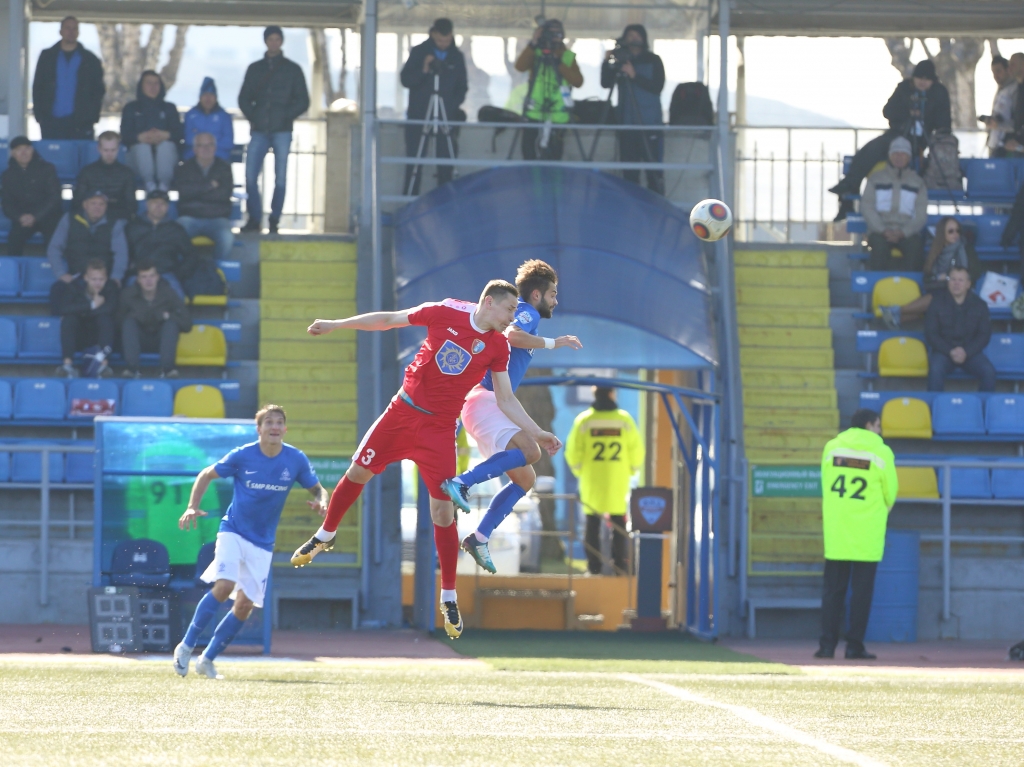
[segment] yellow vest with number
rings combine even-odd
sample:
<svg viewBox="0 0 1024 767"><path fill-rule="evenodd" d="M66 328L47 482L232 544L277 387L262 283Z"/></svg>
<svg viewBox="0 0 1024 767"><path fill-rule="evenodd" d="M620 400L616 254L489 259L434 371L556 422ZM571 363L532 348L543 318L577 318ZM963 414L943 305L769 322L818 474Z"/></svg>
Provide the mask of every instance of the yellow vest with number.
<svg viewBox="0 0 1024 767"><path fill-rule="evenodd" d="M832 560L875 562L882 560L888 514L897 497L898 483L892 451L877 434L866 429L852 428L841 433L825 446L821 464L823 533L825 558Z"/></svg>
<svg viewBox="0 0 1024 767"><path fill-rule="evenodd" d="M644 460L644 446L636 424L626 410L596 411L591 408L578 415L566 443L565 458L570 468L579 479L579 492L585 513L622 515L626 512L631 477L642 468Z"/></svg>

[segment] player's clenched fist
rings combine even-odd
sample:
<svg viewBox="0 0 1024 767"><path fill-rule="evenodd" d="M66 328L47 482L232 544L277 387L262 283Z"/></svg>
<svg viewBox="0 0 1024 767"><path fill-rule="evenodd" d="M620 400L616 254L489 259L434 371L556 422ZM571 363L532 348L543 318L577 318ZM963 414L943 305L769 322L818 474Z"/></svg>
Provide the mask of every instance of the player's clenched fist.
<svg viewBox="0 0 1024 767"><path fill-rule="evenodd" d="M331 332L334 328L334 322L329 320L316 319L307 329L307 332L311 335L316 336L325 334Z"/></svg>
<svg viewBox="0 0 1024 767"><path fill-rule="evenodd" d="M537 439L537 443L552 456L557 453L562 446L562 442L555 435L548 432L542 432Z"/></svg>

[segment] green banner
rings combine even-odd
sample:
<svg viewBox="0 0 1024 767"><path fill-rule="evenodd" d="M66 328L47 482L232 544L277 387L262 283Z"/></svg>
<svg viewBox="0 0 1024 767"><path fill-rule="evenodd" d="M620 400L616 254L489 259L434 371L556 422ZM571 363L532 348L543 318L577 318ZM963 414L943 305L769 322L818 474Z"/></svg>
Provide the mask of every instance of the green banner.
<svg viewBox="0 0 1024 767"><path fill-rule="evenodd" d="M310 462L318 477L322 485L330 490L337 484L350 465L350 457L310 457Z"/></svg>
<svg viewBox="0 0 1024 767"><path fill-rule="evenodd" d="M757 497L821 497L820 466L814 465L764 466L754 464L751 468L752 480L752 496Z"/></svg>

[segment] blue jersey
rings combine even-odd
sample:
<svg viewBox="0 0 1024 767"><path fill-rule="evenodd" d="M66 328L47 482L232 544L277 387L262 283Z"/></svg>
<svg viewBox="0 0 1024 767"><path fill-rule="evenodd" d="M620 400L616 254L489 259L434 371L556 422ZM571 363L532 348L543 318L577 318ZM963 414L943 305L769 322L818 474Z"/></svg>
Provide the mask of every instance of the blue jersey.
<svg viewBox="0 0 1024 767"><path fill-rule="evenodd" d="M513 390L517 389L532 361L534 350L512 347L508 367L508 372ZM540 315L536 308L520 299L516 311L516 315L510 327L516 328L532 335L536 335L540 320ZM493 391L493 385L490 371L488 371L480 383L485 389Z"/></svg>
<svg viewBox="0 0 1024 767"><path fill-rule="evenodd" d="M221 477L234 477L233 499L220 525L220 531L235 533L262 549L272 551L279 520L289 492L295 482L308 489L318 485L318 479L307 457L299 450L285 443L277 457L267 457L261 450L258 441L234 449L215 465L215 471Z"/></svg>

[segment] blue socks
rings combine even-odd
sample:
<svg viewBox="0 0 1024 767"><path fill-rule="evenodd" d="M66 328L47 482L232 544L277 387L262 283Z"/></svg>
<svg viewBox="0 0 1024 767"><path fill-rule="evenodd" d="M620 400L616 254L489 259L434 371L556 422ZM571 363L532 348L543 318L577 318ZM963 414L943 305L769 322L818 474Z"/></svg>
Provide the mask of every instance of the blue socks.
<svg viewBox="0 0 1024 767"><path fill-rule="evenodd" d="M489 538L497 526L511 513L516 502L526 495L526 491L513 482L509 482L494 496L477 530L480 534Z"/></svg>
<svg viewBox="0 0 1024 767"><path fill-rule="evenodd" d="M203 653L208 659L212 661L223 651L236 635L244 624L244 621L240 620L234 615L233 611L229 611L222 620L218 626L210 643Z"/></svg>
<svg viewBox="0 0 1024 767"><path fill-rule="evenodd" d="M195 648L201 634L216 613L221 604L213 595L212 591L208 591L198 604L194 616L183 641L186 646Z"/></svg>
<svg viewBox="0 0 1024 767"><path fill-rule="evenodd" d="M493 478L500 476L509 470L525 466L527 462L521 449L515 449L498 452L472 469L460 474L457 478L469 487Z"/></svg>

